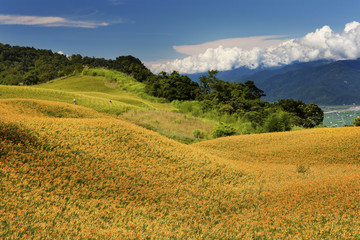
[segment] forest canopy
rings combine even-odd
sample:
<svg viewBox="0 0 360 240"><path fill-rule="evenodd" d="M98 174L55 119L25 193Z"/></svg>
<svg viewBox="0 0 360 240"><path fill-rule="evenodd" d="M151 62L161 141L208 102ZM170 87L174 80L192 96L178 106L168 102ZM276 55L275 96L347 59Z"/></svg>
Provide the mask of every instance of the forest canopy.
<svg viewBox="0 0 360 240"><path fill-rule="evenodd" d="M121 56L113 60L108 60L103 58L83 57L80 54L69 56L62 54L54 53L50 50L41 50L30 47L24 47L5 45L0 43L0 84L11 85L32 85L46 82L53 79L73 74L79 73L85 68L93 68L98 67L117 70L132 76L137 80L141 82L145 81L152 74L150 70L146 68L140 60L132 56Z"/></svg>

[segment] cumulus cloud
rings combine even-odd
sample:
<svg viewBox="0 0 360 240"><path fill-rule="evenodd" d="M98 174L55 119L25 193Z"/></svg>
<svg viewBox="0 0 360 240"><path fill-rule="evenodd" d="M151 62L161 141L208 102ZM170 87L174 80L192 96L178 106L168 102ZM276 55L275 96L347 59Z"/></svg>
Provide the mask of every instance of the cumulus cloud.
<svg viewBox="0 0 360 240"><path fill-rule="evenodd" d="M269 67L285 65L296 61L305 62L323 59L331 59L335 60L348 59L354 59L360 57L360 23L355 21L347 24L342 33L335 33L329 26L325 26L313 32L307 34L301 38L288 40L281 43L279 45L265 48L256 47L251 49L245 49L241 47L227 47L221 46L214 48L207 48L204 52L181 59L165 62L149 63L148 65L153 72L158 72L162 71L171 72L175 70L181 73L189 73L206 72L207 70L216 69L222 71L242 67L247 67L253 69L260 66Z"/></svg>
<svg viewBox="0 0 360 240"><path fill-rule="evenodd" d="M89 28L94 28L102 26L108 26L109 24L110 23L102 22L80 21L76 21L60 17L56 17L50 16L46 17L40 16L28 16L12 15L8 15L0 14L0 24L3 25L30 25L50 27L66 27Z"/></svg>
<svg viewBox="0 0 360 240"><path fill-rule="evenodd" d="M216 41L208 42L196 45L189 45L175 46L173 47L177 52L188 55L196 55L204 52L210 48L216 48L222 46L225 48L232 48L241 46L242 49L246 50L250 50L255 47L266 48L271 46L275 46L285 41L277 39L284 36L257 36L255 37L235 38L218 40Z"/></svg>

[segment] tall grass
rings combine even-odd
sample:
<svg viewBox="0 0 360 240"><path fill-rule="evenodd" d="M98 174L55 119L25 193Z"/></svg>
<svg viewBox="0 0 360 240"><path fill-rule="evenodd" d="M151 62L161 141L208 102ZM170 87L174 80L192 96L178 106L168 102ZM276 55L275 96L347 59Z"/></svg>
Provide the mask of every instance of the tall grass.
<svg viewBox="0 0 360 240"><path fill-rule="evenodd" d="M85 94L74 92L69 92L60 90L39 88L35 87L5 86L0 86L1 95L0 98L4 99L13 98L34 99L38 99L56 101L68 103L73 104L73 99L75 99L79 105L91 108L97 111L112 114L118 115L131 109L139 109L140 107L130 104L124 102L116 101L109 103L109 98L89 96Z"/></svg>
<svg viewBox="0 0 360 240"><path fill-rule="evenodd" d="M144 109L169 110L174 109L169 104L163 103L163 99L157 99L146 95L143 90L144 84L138 82L125 74L119 72L102 69L89 69L84 71L81 76L73 76L66 78L56 79L47 83L30 87L22 86L0 86L0 98L28 98L48 100L70 103L75 99L79 105L89 107L101 112L112 114L119 115L131 109L146 110Z"/></svg>
<svg viewBox="0 0 360 240"><path fill-rule="evenodd" d="M168 137L184 143L190 143L211 138L211 133L216 123L216 122L208 120L198 118L175 112L163 111L144 111L132 110L123 114L122 116L130 121L149 129L156 131ZM193 134L196 129L202 133L201 138Z"/></svg>
<svg viewBox="0 0 360 240"><path fill-rule="evenodd" d="M133 93L143 98L144 99L154 102L167 102L167 100L162 98L158 98L148 95L145 91L145 84L140 82L139 82L130 76L124 73L113 70L100 69L96 68L97 69L84 69L82 73L82 75L89 76L101 76L105 77L108 81L118 83L119 87L123 90L125 90Z"/></svg>
<svg viewBox="0 0 360 240"><path fill-rule="evenodd" d="M202 109L201 103L198 101L173 101L171 104L177 108L181 112L185 114L190 114L194 116L204 118L216 122L223 122L232 126L237 129L237 134L246 134L259 133L264 132L262 127L252 123L247 120L236 115L232 115L227 113L221 113L215 109L204 111Z"/></svg>

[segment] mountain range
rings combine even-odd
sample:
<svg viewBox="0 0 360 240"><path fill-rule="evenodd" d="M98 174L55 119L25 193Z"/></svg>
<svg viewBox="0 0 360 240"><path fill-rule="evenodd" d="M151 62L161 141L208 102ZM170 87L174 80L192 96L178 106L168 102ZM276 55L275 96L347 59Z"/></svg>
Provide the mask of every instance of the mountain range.
<svg viewBox="0 0 360 240"><path fill-rule="evenodd" d="M241 68L219 72L217 78L231 82L244 82L250 80L254 81L256 86L264 91L266 95L263 100L274 102L280 99L285 99L290 98L303 101L307 103L315 103L319 105L327 105L360 104L360 58L355 60L349 60L331 61L325 60L302 63L292 63L294 64L273 68L259 68L255 69ZM193 80L197 80L203 73L189 75Z"/></svg>

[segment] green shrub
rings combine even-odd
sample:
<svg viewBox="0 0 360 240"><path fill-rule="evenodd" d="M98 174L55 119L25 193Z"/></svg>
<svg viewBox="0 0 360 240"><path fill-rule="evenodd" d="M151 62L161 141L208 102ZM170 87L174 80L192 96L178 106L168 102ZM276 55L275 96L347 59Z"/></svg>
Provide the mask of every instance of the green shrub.
<svg viewBox="0 0 360 240"><path fill-rule="evenodd" d="M360 126L360 116L356 118L355 119L353 122L354 125L356 126Z"/></svg>
<svg viewBox="0 0 360 240"><path fill-rule="evenodd" d="M252 123L251 122L243 121L245 122L241 122L241 123L236 125L236 126L239 131L239 133L244 134L250 134L257 133L257 129L255 128L254 127Z"/></svg>
<svg viewBox="0 0 360 240"><path fill-rule="evenodd" d="M281 112L279 113L274 113L269 116L265 121L264 126L264 131L267 132L276 132L287 131L291 130L291 126L289 114L285 112Z"/></svg>
<svg viewBox="0 0 360 240"><path fill-rule="evenodd" d="M213 138L217 138L226 136L230 136L236 134L236 129L231 126L231 125L220 122L221 123L217 125L211 135L212 135Z"/></svg>
<svg viewBox="0 0 360 240"><path fill-rule="evenodd" d="M193 132L194 139L195 138L204 138L205 137L205 133L202 131L198 129L195 129Z"/></svg>

